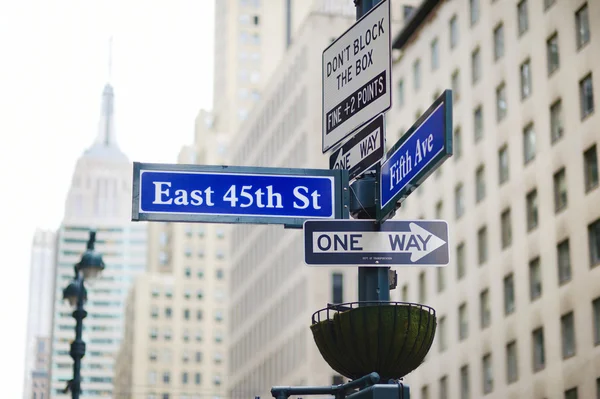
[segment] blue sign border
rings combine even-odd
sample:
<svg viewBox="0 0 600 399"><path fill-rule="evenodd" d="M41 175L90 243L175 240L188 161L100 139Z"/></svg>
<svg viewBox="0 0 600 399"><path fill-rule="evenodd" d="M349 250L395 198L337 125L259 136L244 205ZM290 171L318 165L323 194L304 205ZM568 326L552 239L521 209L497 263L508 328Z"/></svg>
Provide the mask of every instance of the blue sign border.
<svg viewBox="0 0 600 399"><path fill-rule="evenodd" d="M452 90L445 90L424 113L396 143L386 154L386 160L381 163L377 171L378 175L376 193L376 218L380 223L392 216L398 207L398 203L402 201L421 184L448 158L453 155L453 145ZM392 198L388 203L382 206L381 201L381 169L395 152L403 145L440 105L444 108L444 126L443 130L444 136L444 146L442 151L438 154L418 173L414 176L413 180L397 193Z"/></svg>
<svg viewBox="0 0 600 399"><path fill-rule="evenodd" d="M206 223L239 223L262 224L281 224L288 228L302 228L305 221L312 218L271 216L223 215L198 214L157 212L141 212L140 199L140 178L143 171L207 173L221 173L232 174L294 176L308 177L313 176L334 177L334 219L348 218L349 193L348 189L348 171L342 170L310 169L230 166L218 165L195 165L147 163L133 162L132 221L184 222L189 223L197 222Z"/></svg>

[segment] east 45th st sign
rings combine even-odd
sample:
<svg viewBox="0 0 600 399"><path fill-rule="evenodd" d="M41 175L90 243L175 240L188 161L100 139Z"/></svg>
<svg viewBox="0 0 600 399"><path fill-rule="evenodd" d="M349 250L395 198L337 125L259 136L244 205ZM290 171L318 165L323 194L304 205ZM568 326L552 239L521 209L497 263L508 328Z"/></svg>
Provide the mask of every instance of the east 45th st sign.
<svg viewBox="0 0 600 399"><path fill-rule="evenodd" d="M409 266L415 265L424 266L447 266L449 262L448 229L447 221L429 221L419 220L411 221L389 220L382 224L377 224L375 220L337 220L323 221L307 220L304 225L305 255L305 262L309 265Z"/></svg>

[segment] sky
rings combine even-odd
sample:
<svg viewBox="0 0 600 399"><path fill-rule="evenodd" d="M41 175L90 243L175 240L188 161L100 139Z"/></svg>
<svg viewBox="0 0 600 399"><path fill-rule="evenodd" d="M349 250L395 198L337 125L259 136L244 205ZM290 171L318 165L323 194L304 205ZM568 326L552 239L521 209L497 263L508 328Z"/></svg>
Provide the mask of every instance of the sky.
<svg viewBox="0 0 600 399"><path fill-rule="evenodd" d="M109 37L113 36L111 81L115 90L115 113L118 144L132 161L174 163L182 146L193 143L194 118L200 108L210 109L212 102L214 0L9 0L0 2L0 207L4 215L0 233L0 254L5 272L0 280L0 381L3 398L22 398L31 242L36 228L57 229L64 213L64 203L76 161L96 137L103 87L109 77Z"/></svg>

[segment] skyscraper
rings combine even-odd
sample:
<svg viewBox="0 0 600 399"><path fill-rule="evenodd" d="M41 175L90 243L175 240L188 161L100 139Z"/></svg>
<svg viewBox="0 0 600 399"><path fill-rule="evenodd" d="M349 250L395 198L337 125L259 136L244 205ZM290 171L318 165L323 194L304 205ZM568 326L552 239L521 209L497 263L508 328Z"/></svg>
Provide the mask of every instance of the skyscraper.
<svg viewBox="0 0 600 399"><path fill-rule="evenodd" d="M77 162L67 197L64 217L57 234L57 254L51 348L51 398L65 398L69 395L62 392L72 375L72 360L69 354L69 342L74 339L74 320L71 315L71 309L62 298L62 291L73 277L73 267L85 250L90 227L97 230L96 250L102 254L106 267L99 280L87 284L87 317L84 321L83 339L86 343L86 354L82 361L82 395L90 398L111 396L113 391L113 368L117 351L123 335L125 300L134 277L145 270L147 232L145 223L134 223L130 222L132 164L116 144L113 87L106 83L102 95L102 106L97 137L92 146L84 152Z"/></svg>
<svg viewBox="0 0 600 399"><path fill-rule="evenodd" d="M34 237L31 254L31 262L28 317L26 344L26 357L24 399L30 399L35 391L37 399L48 396L48 374L49 370L48 357L48 342L51 332L52 304L54 284L55 244L55 234L51 231L36 230Z"/></svg>

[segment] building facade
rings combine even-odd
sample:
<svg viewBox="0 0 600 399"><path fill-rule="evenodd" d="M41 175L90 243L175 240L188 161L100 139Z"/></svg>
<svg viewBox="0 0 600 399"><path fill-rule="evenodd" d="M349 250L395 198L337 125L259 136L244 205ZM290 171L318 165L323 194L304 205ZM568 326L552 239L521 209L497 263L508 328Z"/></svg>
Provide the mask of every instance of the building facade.
<svg viewBox="0 0 600 399"><path fill-rule="evenodd" d="M131 223L131 181L132 165L116 143L114 121L114 93L111 84L106 84L102 96L102 109L96 141L77 161L71 185L67 197L64 217L57 234L57 261L54 279L52 335L51 346L51 398L68 398L71 394L63 392L69 380L73 378L73 361L69 354L70 343L75 337L75 323L70 306L62 298L62 291L74 276L73 268L85 250L90 228L97 231L96 250L102 254L106 267L98 280L86 283L88 299L86 305L87 316L84 320L83 339L86 343L86 353L82 361L82 397L111 397L113 393L113 378L115 357L123 336L125 301L128 290L134 278L146 269L146 247L147 233L145 223Z"/></svg>
<svg viewBox="0 0 600 399"><path fill-rule="evenodd" d="M406 378L417 398L591 398L600 395L600 217L600 190L598 186L598 151L600 136L594 103L599 93L600 57L600 4L595 1L474 0L457 2L425 0L416 15L421 15L393 45L402 53L393 65L393 107L388 114L387 142L389 147L406 131L444 89L453 89L454 155L402 204L396 218L443 219L449 221L451 262L445 269L411 268L398 269L399 289L392 292L393 299L424 303L437 309L438 325L435 342L425 362Z"/></svg>
<svg viewBox="0 0 600 399"><path fill-rule="evenodd" d="M48 397L48 388L49 384L48 375L49 368L48 357L48 348L47 344L51 331L52 308L55 256L55 234L51 231L36 230L32 245L29 295L27 335L26 339L24 399L32 399L35 393L36 399L43 399Z"/></svg>
<svg viewBox="0 0 600 399"><path fill-rule="evenodd" d="M228 225L181 223L154 223L149 224L148 272L136 280L127 301L125 336L117 360L115 371L115 397L123 398L174 399L196 399L209 397L215 399L223 398L227 366L226 356L228 288L226 284L229 273L228 245L229 229ZM228 136L210 131L210 114L201 111L196 122L195 145L184 148L179 157L179 163L225 164Z"/></svg>

